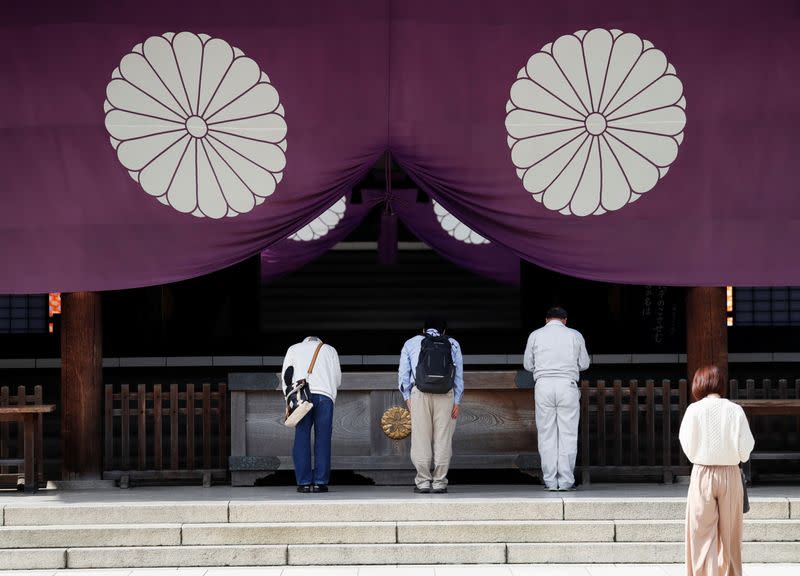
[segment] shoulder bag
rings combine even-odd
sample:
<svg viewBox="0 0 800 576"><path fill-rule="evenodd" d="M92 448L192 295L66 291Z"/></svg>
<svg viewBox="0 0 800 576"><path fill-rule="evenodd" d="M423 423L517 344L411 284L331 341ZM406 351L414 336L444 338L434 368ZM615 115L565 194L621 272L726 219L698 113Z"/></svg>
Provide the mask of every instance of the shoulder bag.
<svg viewBox="0 0 800 576"><path fill-rule="evenodd" d="M305 378L297 381L286 393L286 418L284 424L288 427L295 427L309 411L313 408L313 404L310 399L310 391L307 379L312 373L318 355L323 345L323 341L320 341L315 351L307 372L308 376Z"/></svg>

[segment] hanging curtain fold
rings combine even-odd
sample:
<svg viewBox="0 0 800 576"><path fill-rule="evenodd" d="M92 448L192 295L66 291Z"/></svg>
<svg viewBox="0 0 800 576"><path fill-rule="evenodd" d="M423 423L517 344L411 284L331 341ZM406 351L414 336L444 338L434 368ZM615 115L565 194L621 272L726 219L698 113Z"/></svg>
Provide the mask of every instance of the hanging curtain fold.
<svg viewBox="0 0 800 576"><path fill-rule="evenodd" d="M475 273L504 283L515 284L519 282L519 258L506 248L484 239L431 203L417 201L417 189L394 190L390 199L384 190L363 189L360 204L352 204L348 201L344 214L340 221L329 228L322 220L326 213L317 216L317 235L312 238L311 227L307 227L309 237L305 242L290 238L277 243L261 252L261 269L262 281L266 282L302 267L320 256L349 236L372 210L382 209L381 227L384 223L383 214L389 214L396 221L401 221L414 235L444 258ZM396 227L386 242L397 242ZM391 264L391 258L385 258L384 266Z"/></svg>

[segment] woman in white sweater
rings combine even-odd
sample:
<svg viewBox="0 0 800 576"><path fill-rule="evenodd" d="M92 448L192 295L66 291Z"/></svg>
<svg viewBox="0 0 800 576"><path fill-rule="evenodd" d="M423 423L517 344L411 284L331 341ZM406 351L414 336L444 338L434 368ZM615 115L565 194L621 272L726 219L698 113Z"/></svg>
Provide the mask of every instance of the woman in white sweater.
<svg viewBox="0 0 800 576"><path fill-rule="evenodd" d="M739 463L747 461L754 446L754 440L744 413L740 406L723 398L726 383L720 381L718 367L708 366L696 371L692 384L692 395L695 401L687 409L681 424L679 435L681 446L693 466L687 499L686 526L686 563L688 576L742 576L741 546L743 517L743 489Z"/></svg>

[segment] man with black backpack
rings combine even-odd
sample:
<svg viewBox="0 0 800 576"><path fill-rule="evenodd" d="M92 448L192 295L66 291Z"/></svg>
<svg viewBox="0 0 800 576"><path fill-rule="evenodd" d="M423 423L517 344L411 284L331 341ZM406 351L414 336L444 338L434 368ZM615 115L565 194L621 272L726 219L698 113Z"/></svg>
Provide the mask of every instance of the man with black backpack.
<svg viewBox="0 0 800 576"><path fill-rule="evenodd" d="M445 335L447 326L445 320L432 318L425 321L423 333L406 341L401 352L398 376L399 389L411 413L411 460L417 470L414 493L447 493L447 475L452 454L452 440L464 388L463 373L463 360L460 347L457 341Z"/></svg>

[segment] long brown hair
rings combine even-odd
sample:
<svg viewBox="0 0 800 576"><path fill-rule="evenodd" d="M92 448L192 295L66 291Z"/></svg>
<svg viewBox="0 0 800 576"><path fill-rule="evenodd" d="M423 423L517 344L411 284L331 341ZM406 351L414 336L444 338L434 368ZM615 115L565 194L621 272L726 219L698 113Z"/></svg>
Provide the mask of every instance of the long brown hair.
<svg viewBox="0 0 800 576"><path fill-rule="evenodd" d="M702 399L711 394L718 394L724 398L726 389L725 383L720 380L718 367L712 365L708 365L700 368L695 372L691 390L693 399L697 401Z"/></svg>

